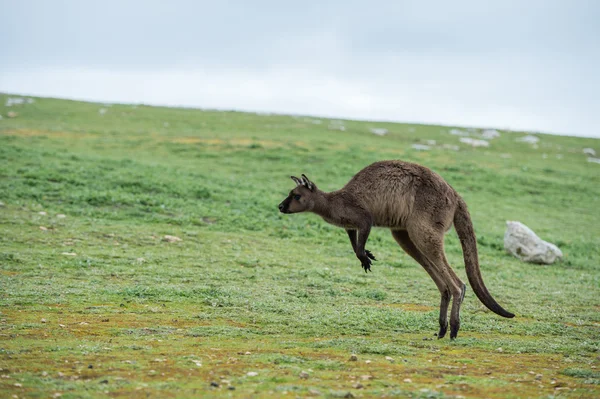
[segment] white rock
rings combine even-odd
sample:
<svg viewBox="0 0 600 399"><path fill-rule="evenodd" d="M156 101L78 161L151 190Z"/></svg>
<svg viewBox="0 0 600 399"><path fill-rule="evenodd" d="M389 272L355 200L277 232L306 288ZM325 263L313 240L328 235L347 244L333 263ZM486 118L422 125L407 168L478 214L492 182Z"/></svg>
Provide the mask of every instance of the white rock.
<svg viewBox="0 0 600 399"><path fill-rule="evenodd" d="M419 144L413 144L410 146L414 149L421 151L426 151L430 149L431 147L427 145Z"/></svg>
<svg viewBox="0 0 600 399"><path fill-rule="evenodd" d="M497 130L493 129L487 129L482 132L482 138L487 139L493 139L499 137L500 137L500 133Z"/></svg>
<svg viewBox="0 0 600 399"><path fill-rule="evenodd" d="M600 163L600 158L590 157L587 158L588 162L596 163Z"/></svg>
<svg viewBox="0 0 600 399"><path fill-rule="evenodd" d="M370 131L374 134L381 136L385 135L388 133L388 129L382 128L370 128Z"/></svg>
<svg viewBox="0 0 600 399"><path fill-rule="evenodd" d="M165 235L162 240L170 243L183 241L182 240L182 239L176 236L169 235Z"/></svg>
<svg viewBox="0 0 600 399"><path fill-rule="evenodd" d="M484 140L473 139L468 137L462 137L459 139L462 143L470 145L473 147L489 147L489 142L488 142Z"/></svg>
<svg viewBox="0 0 600 399"><path fill-rule="evenodd" d="M427 145L434 146L436 145L436 140L426 140Z"/></svg>
<svg viewBox="0 0 600 399"><path fill-rule="evenodd" d="M258 372L249 372L248 371L247 376L253 377L258 375Z"/></svg>
<svg viewBox="0 0 600 399"><path fill-rule="evenodd" d="M528 135L517 139L517 141L531 144L535 144L539 142L539 138L536 136L530 135Z"/></svg>
<svg viewBox="0 0 600 399"><path fill-rule="evenodd" d="M597 156L596 155L596 151L594 149L590 148L584 148L583 151L584 154L593 157Z"/></svg>
<svg viewBox="0 0 600 399"><path fill-rule="evenodd" d="M504 238L504 247L509 253L523 261L532 263L543 264L553 264L558 258L562 258L562 253L558 247L541 239L529 228L523 224L517 221L507 221L507 229Z"/></svg>
<svg viewBox="0 0 600 399"><path fill-rule="evenodd" d="M455 151L459 151L460 149L461 148L457 145L446 144L442 145L442 148Z"/></svg>
<svg viewBox="0 0 600 399"><path fill-rule="evenodd" d="M10 107L13 105L20 105L25 103L26 101L26 99L25 98L17 97L8 97L6 101L5 106Z"/></svg>
<svg viewBox="0 0 600 399"><path fill-rule="evenodd" d="M460 136L467 136L470 135L466 132L459 129L451 129L449 132L450 134Z"/></svg>

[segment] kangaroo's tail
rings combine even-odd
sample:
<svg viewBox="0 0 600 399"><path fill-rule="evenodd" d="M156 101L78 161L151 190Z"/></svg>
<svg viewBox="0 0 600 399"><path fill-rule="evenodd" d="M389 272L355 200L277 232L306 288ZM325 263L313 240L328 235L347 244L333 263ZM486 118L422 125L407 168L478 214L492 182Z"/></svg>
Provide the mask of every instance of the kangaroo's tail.
<svg viewBox="0 0 600 399"><path fill-rule="evenodd" d="M468 280L476 295L485 306L498 315L508 318L514 317L514 314L507 311L499 305L489 292L484 283L482 277L479 264L475 233L474 232L472 222L466 204L462 198L459 198L459 202L454 217L454 225L461 242Z"/></svg>

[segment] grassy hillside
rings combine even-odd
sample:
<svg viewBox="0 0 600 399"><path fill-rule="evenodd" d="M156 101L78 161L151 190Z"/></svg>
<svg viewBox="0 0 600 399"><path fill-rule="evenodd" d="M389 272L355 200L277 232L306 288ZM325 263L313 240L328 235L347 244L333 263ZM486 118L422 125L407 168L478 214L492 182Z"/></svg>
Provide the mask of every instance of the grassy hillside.
<svg viewBox="0 0 600 399"><path fill-rule="evenodd" d="M589 146L600 152L599 140L542 135L537 146L516 141L526 133L503 131L486 149L462 145L449 127L331 120L314 118L91 103L35 98L35 102L6 106L8 95L0 95L0 352L0 397L66 397L184 397L188 396L289 397L582 397L600 396L600 178L600 164L589 163L581 150ZM488 312L469 289L463 305L461 330L457 341L436 340L439 293L422 268L404 254L386 230L373 230L367 247L380 259L367 276L354 256L345 233L313 215L280 215L276 207L294 185L288 176L305 173L325 191L339 188L362 167L381 159L400 159L422 163L443 175L468 202L477 235L484 279L496 300L518 316L508 321ZM503 251L505 220L519 220L564 251L563 262L550 266L524 264ZM454 231L445 238L448 259L466 282L460 245ZM410 146L436 140L430 151L417 151ZM386 136L371 134L370 128L388 128ZM477 139L480 131L465 132ZM165 235L181 239L170 243Z"/></svg>

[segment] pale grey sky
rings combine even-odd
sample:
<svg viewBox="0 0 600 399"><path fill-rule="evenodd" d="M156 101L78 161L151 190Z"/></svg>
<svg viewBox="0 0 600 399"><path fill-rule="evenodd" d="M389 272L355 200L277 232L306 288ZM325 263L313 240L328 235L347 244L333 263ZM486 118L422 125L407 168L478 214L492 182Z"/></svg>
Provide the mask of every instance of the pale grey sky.
<svg viewBox="0 0 600 399"><path fill-rule="evenodd" d="M591 0L556 0L354 1L332 0L292 2L276 1L92 0L0 0L0 91L5 92L116 102L126 102L315 115L358 119L385 120L520 129L600 138L600 2Z"/></svg>

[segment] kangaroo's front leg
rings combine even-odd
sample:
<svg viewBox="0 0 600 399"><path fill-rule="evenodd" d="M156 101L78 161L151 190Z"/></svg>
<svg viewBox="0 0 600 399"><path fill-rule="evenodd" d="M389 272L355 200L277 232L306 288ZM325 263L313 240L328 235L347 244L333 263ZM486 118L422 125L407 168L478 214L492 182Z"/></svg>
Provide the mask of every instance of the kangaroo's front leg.
<svg viewBox="0 0 600 399"><path fill-rule="evenodd" d="M373 255L369 251L365 250L366 242L370 233L371 228L371 224L365 224L358 229L356 246L355 253L357 257L361 262L363 268L365 272L371 271L372 257L374 261Z"/></svg>
<svg viewBox="0 0 600 399"><path fill-rule="evenodd" d="M357 254L357 232L356 230L348 229L346 231L349 237L352 247L353 251ZM365 252L370 259L374 261L378 260L375 257L369 250L365 249Z"/></svg>

